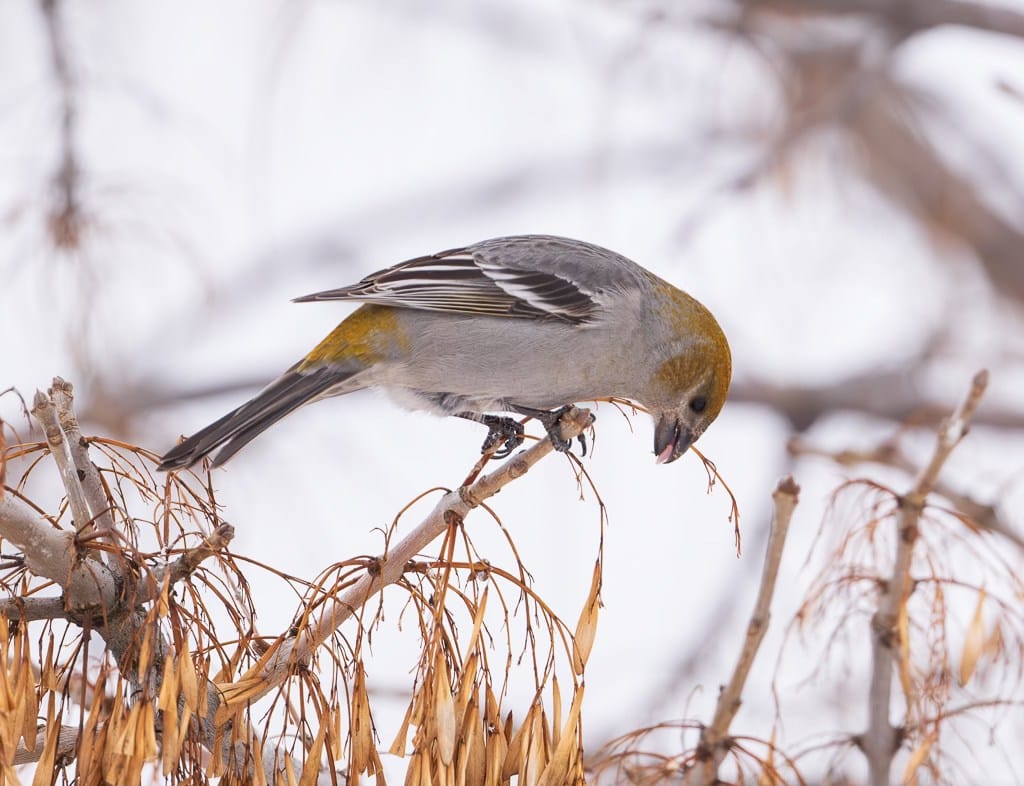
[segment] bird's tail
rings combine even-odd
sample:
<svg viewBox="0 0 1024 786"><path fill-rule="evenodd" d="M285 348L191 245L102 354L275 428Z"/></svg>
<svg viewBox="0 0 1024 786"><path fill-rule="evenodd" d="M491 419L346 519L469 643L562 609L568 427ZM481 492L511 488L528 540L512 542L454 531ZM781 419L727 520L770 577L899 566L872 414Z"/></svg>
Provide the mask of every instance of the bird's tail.
<svg viewBox="0 0 1024 786"><path fill-rule="evenodd" d="M223 464L250 441L279 420L302 405L326 394L352 376L358 370L324 366L307 370L300 370L301 364L296 364L252 399L186 439L166 453L161 459L159 470L171 470L189 467L219 448L213 462L214 466Z"/></svg>

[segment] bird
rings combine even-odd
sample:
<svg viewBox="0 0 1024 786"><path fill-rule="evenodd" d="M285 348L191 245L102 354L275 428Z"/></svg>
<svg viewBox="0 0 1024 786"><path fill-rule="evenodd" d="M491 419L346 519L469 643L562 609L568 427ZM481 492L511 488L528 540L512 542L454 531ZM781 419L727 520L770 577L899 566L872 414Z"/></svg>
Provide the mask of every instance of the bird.
<svg viewBox="0 0 1024 786"><path fill-rule="evenodd" d="M295 302L353 301L361 304L305 356L248 401L176 445L160 458L160 470L187 469L213 452L212 466L222 465L259 434L304 404L366 388L384 389L401 406L474 420L489 428L482 450L504 458L524 441L524 425L512 415L535 418L543 425L556 449L567 452L571 445L561 437L558 418L574 404L615 397L632 401L649 412L654 421L654 452L659 465L675 461L698 439L723 408L731 378L731 352L725 335L712 313L696 299L622 255L585 241L550 235L519 235L496 238L412 259L368 275L355 284L298 297Z"/></svg>

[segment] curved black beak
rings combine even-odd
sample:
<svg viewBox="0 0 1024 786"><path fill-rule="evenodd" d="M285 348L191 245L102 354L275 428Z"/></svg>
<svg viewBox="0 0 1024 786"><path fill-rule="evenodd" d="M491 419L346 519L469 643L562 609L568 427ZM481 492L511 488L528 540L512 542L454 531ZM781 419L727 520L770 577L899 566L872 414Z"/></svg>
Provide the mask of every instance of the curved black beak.
<svg viewBox="0 0 1024 786"><path fill-rule="evenodd" d="M675 417L667 415L662 415L655 424L654 443L654 451L657 457L656 462L660 464L670 463L686 452L695 440L692 430Z"/></svg>

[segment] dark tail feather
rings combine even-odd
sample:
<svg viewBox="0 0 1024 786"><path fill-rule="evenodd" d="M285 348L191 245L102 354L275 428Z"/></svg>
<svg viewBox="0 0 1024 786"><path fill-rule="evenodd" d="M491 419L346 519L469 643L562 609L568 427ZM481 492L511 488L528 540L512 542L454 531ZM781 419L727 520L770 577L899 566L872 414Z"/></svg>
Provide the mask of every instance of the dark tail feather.
<svg viewBox="0 0 1024 786"><path fill-rule="evenodd" d="M239 450L258 435L289 413L352 376L356 371L327 367L322 367L303 373L295 366L269 385L251 400L189 437L166 453L161 459L158 470L169 470L189 467L220 447L213 462L215 466L223 464Z"/></svg>

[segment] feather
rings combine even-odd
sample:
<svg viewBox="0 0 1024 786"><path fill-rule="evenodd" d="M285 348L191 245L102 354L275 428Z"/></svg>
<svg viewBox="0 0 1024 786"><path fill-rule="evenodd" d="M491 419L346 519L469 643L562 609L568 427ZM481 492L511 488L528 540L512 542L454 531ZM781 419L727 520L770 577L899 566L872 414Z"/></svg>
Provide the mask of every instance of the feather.
<svg viewBox="0 0 1024 786"><path fill-rule="evenodd" d="M593 247L578 242L540 236L524 236L520 238L506 238L413 259L369 275L354 285L320 292L296 298L296 302L351 300L412 309L529 319L553 319L575 324L590 322L598 311L598 293L580 283L572 274L571 267L560 264L565 253L587 251Z"/></svg>

